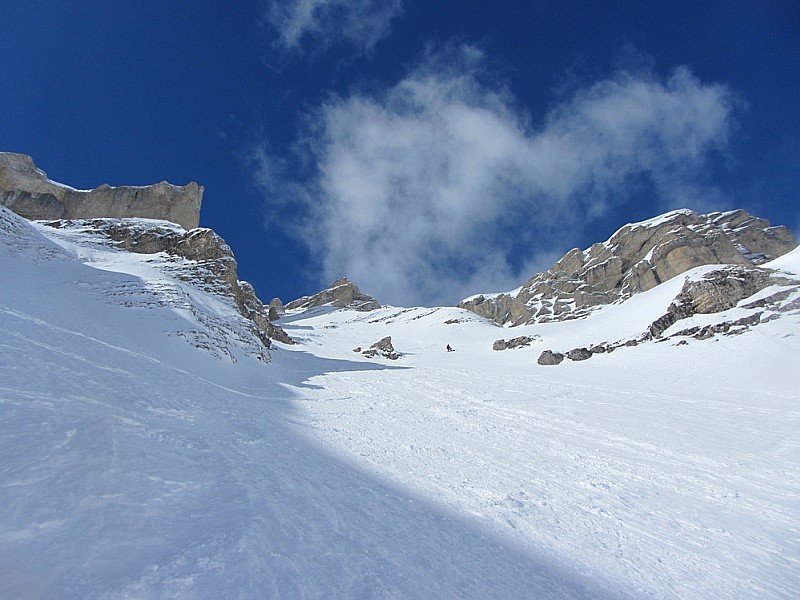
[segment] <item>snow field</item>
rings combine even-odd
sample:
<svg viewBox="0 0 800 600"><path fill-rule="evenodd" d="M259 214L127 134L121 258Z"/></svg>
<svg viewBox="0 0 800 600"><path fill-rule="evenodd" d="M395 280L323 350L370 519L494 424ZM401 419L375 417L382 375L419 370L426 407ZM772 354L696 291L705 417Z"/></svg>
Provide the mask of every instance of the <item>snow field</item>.
<svg viewBox="0 0 800 600"><path fill-rule="evenodd" d="M261 363L230 304L174 275L180 266L163 256L120 253L76 231L53 232L0 211L0 598L795 598L800 590L800 458L797 359L800 354L800 315L791 311L740 336L645 344L554 367L537 366L538 353L636 337L664 310L682 284L678 279L580 321L504 330L458 309L384 309L369 313L318 309L280 321L300 345L273 350L270 364ZM355 352L390 334L402 359L367 359ZM529 348L493 352L494 339L535 335ZM797 251L773 265L798 274Z"/></svg>
<svg viewBox="0 0 800 600"><path fill-rule="evenodd" d="M20 239L0 242L0 323L0 456L0 598L443 598L606 597L605 591L545 554L530 552L459 513L343 461L312 437L292 390L310 386L312 376L329 371L352 371L375 366L278 350L269 365L249 355L247 346L205 330L197 314L224 320L230 313L211 314L217 301L161 272L162 284L189 296L193 312L150 285L158 273L141 271L152 258L96 254L89 263L77 259L83 252L60 237L63 251L21 221L14 221ZM174 334L191 327L230 347L237 361L201 349ZM148 289L152 303L139 301Z"/></svg>
<svg viewBox="0 0 800 600"><path fill-rule="evenodd" d="M677 347L671 341L626 348L582 362L542 368L535 361L543 348L564 349L632 336L643 331L681 287L679 280L582 321L507 330L473 320L445 326L444 321L466 317L454 309L386 309L369 317L345 312L290 318L284 328L319 355L347 357L349 351L391 334L395 348L406 355L383 370L325 373L309 380L315 386L296 388L312 431L352 460L400 486L404 484L490 526L504 536L554 556L612 592L663 598L792 598L800 589L800 446L794 433L800 426L796 370L800 347L798 315L762 325L742 336L717 338ZM525 334L541 336L529 348L492 352L492 340ZM453 353L443 352L448 342L457 350Z"/></svg>

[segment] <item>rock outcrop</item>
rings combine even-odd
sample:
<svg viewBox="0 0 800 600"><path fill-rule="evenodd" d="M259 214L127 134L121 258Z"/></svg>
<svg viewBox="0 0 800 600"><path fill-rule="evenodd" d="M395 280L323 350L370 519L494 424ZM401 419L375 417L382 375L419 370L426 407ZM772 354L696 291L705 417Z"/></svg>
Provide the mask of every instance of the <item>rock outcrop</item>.
<svg viewBox="0 0 800 600"><path fill-rule="evenodd" d="M180 187L163 182L149 186L100 187L93 190L79 190L49 180L46 174L35 166L29 155L0 152L0 203L21 216L33 220L37 220L68 235L70 231L96 236L100 245L110 243L122 250L139 254L165 254L176 259L166 264L172 275L232 301L239 313L249 321L251 331L267 349L273 340L289 344L295 343L280 327L272 323L270 309L262 304L251 285L238 279L237 264L231 249L220 236L210 229L198 227L203 188L195 183Z"/></svg>
<svg viewBox="0 0 800 600"><path fill-rule="evenodd" d="M391 336L387 336L374 343L368 349L362 351L361 347L354 348L354 352L360 353L369 358L373 358L377 356L382 356L390 360L396 360L400 358L400 355L393 346Z"/></svg>
<svg viewBox="0 0 800 600"><path fill-rule="evenodd" d="M175 265L173 274L206 290L232 299L239 313L253 323L253 332L268 349L272 340L290 344L295 343L281 328L270 321L268 310L257 297L251 285L237 278L237 263L230 248L220 236L210 229L198 228L187 231L170 223L141 219L91 219L87 220L61 220L45 221L44 225L57 229L74 230L95 235L102 239L109 240L119 249L140 254L164 254L185 259L189 264Z"/></svg>
<svg viewBox="0 0 800 600"><path fill-rule="evenodd" d="M172 185L164 181L149 186L125 186L113 187L105 184L91 190L80 190L51 181L43 171L37 168L30 156L7 152L0 152L0 203L21 216L33 220L110 218L127 218L134 217L164 220L179 224L187 230L198 226L204 188L193 182L183 186Z"/></svg>
<svg viewBox="0 0 800 600"><path fill-rule="evenodd" d="M665 313L650 324L642 334L634 338L596 345L589 348L579 347L563 353L550 350L543 351L538 360L539 365L557 365L565 358L575 361L585 360L597 354L612 352L616 349L634 347L649 341L661 342L677 340L676 346L688 343L686 338L705 340L720 335L739 335L754 327L777 318L783 313L800 314L800 278L754 265L726 265L697 277L687 277L682 289L668 307ZM677 331L675 325L696 315L712 315L736 308L735 312L724 314L706 325L693 325ZM775 288L765 293L768 288Z"/></svg>
<svg viewBox="0 0 800 600"><path fill-rule="evenodd" d="M537 337L531 336L521 336L508 340L502 339L496 340L493 344L493 350L498 351L525 347L530 345Z"/></svg>
<svg viewBox="0 0 800 600"><path fill-rule="evenodd" d="M537 361L539 365L547 366L551 366L560 364L564 359L564 355L560 353L549 350L546 350L542 352Z"/></svg>
<svg viewBox="0 0 800 600"><path fill-rule="evenodd" d="M571 250L548 270L531 278L514 294L479 295L462 301L459 306L500 324L516 325L565 320L585 317L596 307L625 299L698 266L709 264L758 265L784 254L797 246L790 232L783 226L771 227L767 221L752 216L743 210L703 215L686 209L671 212L651 220L624 226L605 242L595 244L585 251Z"/></svg>
<svg viewBox="0 0 800 600"><path fill-rule="evenodd" d="M268 306L269 320L274 321L278 320L285 315L285 308L280 298L275 297L271 300Z"/></svg>
<svg viewBox="0 0 800 600"><path fill-rule="evenodd" d="M664 315L652 323L648 329L648 338L661 338L664 332L679 321L697 314L710 314L724 311L736 306L743 300L772 285L793 286L797 287L797 283L785 278L775 276L771 271L762 268L741 266L732 266L712 271L698 280L688 280L675 300L670 305Z"/></svg>
<svg viewBox="0 0 800 600"><path fill-rule="evenodd" d="M285 310L307 309L322 306L331 306L337 308L346 308L358 311L367 312L381 308L380 304L372 297L361 292L355 284L349 281L345 276L334 282L326 289L313 295L300 298L286 304Z"/></svg>

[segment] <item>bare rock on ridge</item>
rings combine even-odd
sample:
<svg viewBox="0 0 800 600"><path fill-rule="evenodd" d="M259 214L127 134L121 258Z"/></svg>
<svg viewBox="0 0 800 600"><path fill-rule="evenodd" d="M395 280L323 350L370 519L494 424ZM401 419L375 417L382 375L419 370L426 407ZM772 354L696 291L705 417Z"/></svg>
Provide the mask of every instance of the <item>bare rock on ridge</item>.
<svg viewBox="0 0 800 600"><path fill-rule="evenodd" d="M295 343L281 328L270 321L268 308L264 306L249 283L238 279L237 270L238 265L231 249L220 236L210 229L198 228L187 231L163 222L138 219L92 219L88 220L58 220L46 222L48 226L55 228L76 228L102 236L112 241L120 249L141 254L155 254L161 252L191 261L191 268L187 270L177 270L175 276L190 281L206 290L232 299L239 313L253 323L253 331L268 349L271 345L270 339L289 344Z"/></svg>
<svg viewBox="0 0 800 600"><path fill-rule="evenodd" d="M270 321L278 320L285 315L285 308L280 298L276 297L270 301L268 307L269 313L269 317Z"/></svg>
<svg viewBox="0 0 800 600"><path fill-rule="evenodd" d="M708 273L698 280L687 280L681 291L668 308L666 313L650 325L647 338L660 338L667 329L679 321L697 314L710 314L724 311L736 306L743 300L772 285L791 286L798 283L778 276L766 269L752 266L729 266Z"/></svg>
<svg viewBox="0 0 800 600"><path fill-rule="evenodd" d="M516 325L565 320L585 317L597 306L624 300L639 292L645 291L694 267L709 264L758 265L789 252L797 245L790 232L783 226L771 227L766 220L754 217L742 210L702 215L684 208L644 222L626 225L620 229L605 242L595 244L585 251L572 249L547 271L535 275L514 293L475 296L462 301L459 306L500 324Z"/></svg>
<svg viewBox="0 0 800 600"><path fill-rule="evenodd" d="M496 340L493 344L493 350L498 351L525 347L530 345L538 336L520 336L509 340L501 339Z"/></svg>
<svg viewBox="0 0 800 600"><path fill-rule="evenodd" d="M573 349L563 354L549 350L543 351L538 361L540 365L557 365L566 357L573 361L585 360L597 354L608 353L620 348L634 347L649 341L661 342L678 339L677 345L685 345L689 337L701 340L713 338L718 334L727 335L739 335L759 325L780 317L780 313L791 313L800 309L800 278L755 265L724 265L693 278L687 277L681 290L661 317L652 322L644 333L635 338ZM695 324L668 335L665 334L673 325L697 315L706 315L723 312L734 308L741 309L730 318L723 317L715 322L702 325ZM764 294L760 293L772 286L776 289L772 293Z"/></svg>
<svg viewBox="0 0 800 600"><path fill-rule="evenodd" d="M124 218L135 217L171 221L189 230L198 226L204 188L193 182L183 186L172 185L164 181L149 186L125 186L113 187L105 184L91 190L80 190L49 180L45 172L37 168L30 156L16 153L0 152L0 203L21 216L33 220L110 218Z"/></svg>
<svg viewBox="0 0 800 600"><path fill-rule="evenodd" d="M355 284L349 281L346 277L342 277L331 284L328 288L313 295L300 298L290 302L285 306L285 310L306 309L321 306L331 306L337 308L346 308L358 311L366 312L382 308L376 299L361 292Z"/></svg>

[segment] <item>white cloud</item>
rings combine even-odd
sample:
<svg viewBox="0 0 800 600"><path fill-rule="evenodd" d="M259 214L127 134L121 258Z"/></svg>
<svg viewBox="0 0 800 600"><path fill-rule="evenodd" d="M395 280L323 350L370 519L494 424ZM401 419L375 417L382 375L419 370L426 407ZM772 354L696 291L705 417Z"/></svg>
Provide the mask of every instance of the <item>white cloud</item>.
<svg viewBox="0 0 800 600"><path fill-rule="evenodd" d="M319 258L324 283L346 274L379 300L399 305L450 304L469 294L513 288L552 261L553 245L611 206L628 201L629 181L645 175L660 199L654 213L705 197L701 174L711 152L725 148L731 127L734 98L724 85L704 85L682 67L664 81L649 73L620 73L579 91L551 111L536 128L503 86L485 84L484 56L475 48L466 46L431 55L400 83L377 96L358 95L331 100L319 108L307 140L316 169L300 195L308 199L304 237Z"/></svg>
<svg viewBox="0 0 800 600"><path fill-rule="evenodd" d="M399 15L402 10L402 0L273 0L269 5L267 16L270 22L278 32L280 44L287 48L299 48L306 39L311 39L325 48L335 42L343 40L363 50L368 50L389 33L392 19Z"/></svg>

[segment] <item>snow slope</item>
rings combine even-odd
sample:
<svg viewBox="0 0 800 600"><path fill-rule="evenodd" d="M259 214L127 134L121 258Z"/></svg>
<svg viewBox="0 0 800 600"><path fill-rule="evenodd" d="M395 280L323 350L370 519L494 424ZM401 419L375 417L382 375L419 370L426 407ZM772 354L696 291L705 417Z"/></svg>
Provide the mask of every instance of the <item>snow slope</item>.
<svg viewBox="0 0 800 600"><path fill-rule="evenodd" d="M144 271L148 257L93 249L93 263L78 258L86 251L61 239L58 246L23 221L2 210L0 222L0 362L2 366L0 456L0 598L285 598L322 597L387 598L526 597L532 592L546 596L605 597L602 590L542 552L530 552L469 517L343 461L316 441L293 391L308 386L310 377L326 372L383 371L384 366L318 357L308 353L276 352L270 365L241 350L236 363L189 343L175 332L204 325L151 289L157 302L129 302L145 293L149 280L123 271ZM219 309L219 299L205 298L207 310ZM163 275L165 288L184 285ZM96 268L113 264L115 271Z"/></svg>
<svg viewBox="0 0 800 600"><path fill-rule="evenodd" d="M265 363L236 323L239 317L225 301L174 276L166 257L121 253L78 231L61 232L30 224L0 208L0 554L0 598L792 598L800 591L800 419L796 370L800 347L800 316L792 312L740 336L642 345L579 362L540 368L535 360L543 348L561 349L638 335L669 303L672 282L584 320L514 329L514 334L538 336L529 348L492 352L492 341L510 333L459 309L383 309L368 314L320 308L280 320L299 346L278 346ZM389 334L401 359L369 359L352 351ZM782 259L781 268L799 273L797 256Z"/></svg>
<svg viewBox="0 0 800 600"><path fill-rule="evenodd" d="M530 348L493 352L492 342L511 333L454 309L387 309L367 315L343 312L297 317L283 327L319 356L346 358L356 348L390 334L396 350L406 353L394 370L327 373L310 379L315 388L296 390L318 434L356 463L490 525L502 536L551 555L615 596L674 598L793 598L800 594L800 400L797 373L800 356L800 312L796 311L738 336L699 341L650 343L558 367L539 367L535 360L546 347L561 350L639 336L662 313L684 283L682 276L624 303L607 307L586 320L515 328L513 334L535 336ZM800 250L769 266L799 273ZM704 323L740 317L741 308L721 314L697 316ZM711 268L704 267L686 275L695 279ZM448 342L457 352L443 351Z"/></svg>

